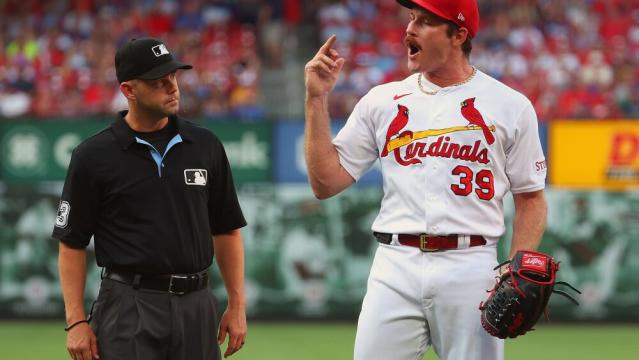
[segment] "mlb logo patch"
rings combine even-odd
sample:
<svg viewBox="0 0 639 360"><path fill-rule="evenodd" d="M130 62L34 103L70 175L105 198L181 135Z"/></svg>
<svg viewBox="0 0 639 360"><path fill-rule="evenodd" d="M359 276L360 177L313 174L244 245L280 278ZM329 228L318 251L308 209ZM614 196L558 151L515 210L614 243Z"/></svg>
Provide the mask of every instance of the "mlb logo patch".
<svg viewBox="0 0 639 360"><path fill-rule="evenodd" d="M203 169L185 169L184 171L185 183L188 185L193 185L206 186L208 179L208 175L207 170Z"/></svg>
<svg viewBox="0 0 639 360"><path fill-rule="evenodd" d="M70 211L70 206L68 202L66 201L61 201L58 211L57 210L56 221L55 226L62 228L66 227L68 223L68 218Z"/></svg>
<svg viewBox="0 0 639 360"><path fill-rule="evenodd" d="M160 45L153 46L152 49L153 52L156 57L159 57L166 54L169 54L169 52L165 45L164 44L160 44Z"/></svg>

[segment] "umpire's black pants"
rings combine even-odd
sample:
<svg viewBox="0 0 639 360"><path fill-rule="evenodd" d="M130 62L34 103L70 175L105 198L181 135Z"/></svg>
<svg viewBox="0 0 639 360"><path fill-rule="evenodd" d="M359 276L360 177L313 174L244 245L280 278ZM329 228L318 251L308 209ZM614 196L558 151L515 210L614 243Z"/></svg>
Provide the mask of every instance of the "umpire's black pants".
<svg viewBox="0 0 639 360"><path fill-rule="evenodd" d="M209 287L183 295L174 295L164 292L142 289L133 289L131 285L124 284L110 279L103 279L98 297L94 306L91 324L97 338L98 352L101 360L221 360L220 350L217 341L217 330L216 301Z"/></svg>

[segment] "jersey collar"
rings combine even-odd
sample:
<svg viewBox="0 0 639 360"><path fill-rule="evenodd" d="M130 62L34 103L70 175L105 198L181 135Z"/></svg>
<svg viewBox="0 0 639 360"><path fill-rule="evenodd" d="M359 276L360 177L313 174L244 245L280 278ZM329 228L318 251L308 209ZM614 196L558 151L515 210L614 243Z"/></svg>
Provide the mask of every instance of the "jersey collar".
<svg viewBox="0 0 639 360"><path fill-rule="evenodd" d="M129 127L124 118L129 110L119 111L116 121L111 126L117 140L125 151L131 144L136 143L136 133ZM185 121L175 115L169 116L169 121L173 122L176 126L178 133L183 141L191 142L192 138L189 130L185 125Z"/></svg>

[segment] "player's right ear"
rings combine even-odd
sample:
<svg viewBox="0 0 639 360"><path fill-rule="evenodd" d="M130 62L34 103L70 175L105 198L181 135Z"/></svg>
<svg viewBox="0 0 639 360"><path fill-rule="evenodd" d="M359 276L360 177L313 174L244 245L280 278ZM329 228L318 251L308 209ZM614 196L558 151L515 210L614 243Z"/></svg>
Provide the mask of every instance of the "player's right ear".
<svg viewBox="0 0 639 360"><path fill-rule="evenodd" d="M131 83L127 81L120 83L120 89L123 95L129 100L135 100L136 98L135 93L134 95L133 87Z"/></svg>

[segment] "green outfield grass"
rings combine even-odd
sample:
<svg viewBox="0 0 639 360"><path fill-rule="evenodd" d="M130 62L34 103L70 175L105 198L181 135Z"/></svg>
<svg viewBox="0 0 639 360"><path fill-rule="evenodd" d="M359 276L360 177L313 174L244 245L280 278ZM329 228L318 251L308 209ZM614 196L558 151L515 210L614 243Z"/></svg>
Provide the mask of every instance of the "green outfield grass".
<svg viewBox="0 0 639 360"><path fill-rule="evenodd" d="M557 359L564 360L624 360L637 359L639 351L639 324L635 325L563 325L543 326L523 337L506 341L506 359L521 360ZM246 344L243 350L230 358L237 360L306 360L351 359L355 328L354 324L294 323L261 323L255 322L249 324L249 333ZM40 360L44 359L57 360L69 359L64 346L65 336L62 323L20 322L0 322L0 359ZM431 360L438 359L430 350L424 359Z"/></svg>

